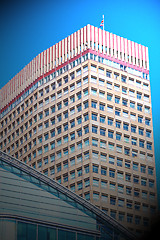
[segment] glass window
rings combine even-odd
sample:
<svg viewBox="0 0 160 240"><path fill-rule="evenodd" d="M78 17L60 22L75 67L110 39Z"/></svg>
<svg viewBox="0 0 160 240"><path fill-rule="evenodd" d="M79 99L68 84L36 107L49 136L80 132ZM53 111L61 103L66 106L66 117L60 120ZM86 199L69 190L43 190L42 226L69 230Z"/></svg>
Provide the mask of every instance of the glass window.
<svg viewBox="0 0 160 240"><path fill-rule="evenodd" d="M96 139L92 139L92 146L96 146L97 148L98 144L98 140Z"/></svg>
<svg viewBox="0 0 160 240"><path fill-rule="evenodd" d="M93 166L93 171L94 173L98 173L98 166L94 165Z"/></svg>
<svg viewBox="0 0 160 240"><path fill-rule="evenodd" d="M105 109L105 105L101 103L99 105L99 109L102 111L106 110Z"/></svg>
<svg viewBox="0 0 160 240"><path fill-rule="evenodd" d="M18 228L17 231L17 240L35 240L36 238L37 227L36 224L32 224L24 223L18 221L17 228ZM39 239L41 240L43 238Z"/></svg>
<svg viewBox="0 0 160 240"><path fill-rule="evenodd" d="M97 114L92 113L92 120L97 121Z"/></svg>
<svg viewBox="0 0 160 240"><path fill-rule="evenodd" d="M100 129L100 135L105 136L105 134L106 130L101 128Z"/></svg>
<svg viewBox="0 0 160 240"><path fill-rule="evenodd" d="M59 229L58 232L58 239L63 239L64 240L71 239L76 240L76 233L74 232L62 230ZM49 239L47 238L46 238L47 240Z"/></svg>
<svg viewBox="0 0 160 240"><path fill-rule="evenodd" d="M94 126L92 126L92 133L96 133L97 135L97 131L98 127Z"/></svg>
<svg viewBox="0 0 160 240"><path fill-rule="evenodd" d="M128 130L128 126L130 126L126 123L123 123L123 130L129 131Z"/></svg>
<svg viewBox="0 0 160 240"><path fill-rule="evenodd" d="M101 116L100 114L100 121L101 123L105 123L105 116Z"/></svg>
<svg viewBox="0 0 160 240"><path fill-rule="evenodd" d="M120 98L119 97L115 97L115 103L119 104L120 102Z"/></svg>
<svg viewBox="0 0 160 240"><path fill-rule="evenodd" d="M109 130L108 131L108 136L109 138L113 138L113 132Z"/></svg>
<svg viewBox="0 0 160 240"><path fill-rule="evenodd" d="M91 103L91 107L96 109L97 107L97 102L93 101Z"/></svg>

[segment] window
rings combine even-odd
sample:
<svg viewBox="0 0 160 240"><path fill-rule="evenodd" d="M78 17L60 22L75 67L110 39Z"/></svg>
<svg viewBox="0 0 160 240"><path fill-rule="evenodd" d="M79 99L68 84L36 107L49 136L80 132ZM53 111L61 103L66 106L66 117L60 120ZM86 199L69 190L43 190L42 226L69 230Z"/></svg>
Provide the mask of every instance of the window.
<svg viewBox="0 0 160 240"><path fill-rule="evenodd" d="M84 158L85 160L89 159L89 152L88 151L84 153Z"/></svg>
<svg viewBox="0 0 160 240"><path fill-rule="evenodd" d="M97 95L97 89L95 89L91 88L91 94L96 95Z"/></svg>
<svg viewBox="0 0 160 240"><path fill-rule="evenodd" d="M117 121L116 122L116 127L119 128L121 127L121 122Z"/></svg>
<svg viewBox="0 0 160 240"><path fill-rule="evenodd" d="M89 165L88 165L84 167L85 169L85 173L89 173Z"/></svg>
<svg viewBox="0 0 160 240"><path fill-rule="evenodd" d="M139 147L145 148L144 147L144 141L143 140L139 140Z"/></svg>
<svg viewBox="0 0 160 240"><path fill-rule="evenodd" d="M104 82L105 84L104 80L100 79L99 80L99 85L104 86Z"/></svg>
<svg viewBox="0 0 160 240"><path fill-rule="evenodd" d="M120 102L120 98L119 97L115 97L115 103L119 104Z"/></svg>
<svg viewBox="0 0 160 240"><path fill-rule="evenodd" d="M105 123L105 116L100 115L100 121L101 123Z"/></svg>
<svg viewBox="0 0 160 240"><path fill-rule="evenodd" d="M57 128L57 131L59 135L61 132L61 126Z"/></svg>
<svg viewBox="0 0 160 240"><path fill-rule="evenodd" d="M142 111L142 105L138 104L137 105L137 110Z"/></svg>
<svg viewBox="0 0 160 240"><path fill-rule="evenodd" d="M145 112L146 113L150 113L150 107L145 106L145 110L144 108Z"/></svg>
<svg viewBox="0 0 160 240"><path fill-rule="evenodd" d="M109 176L113 178L115 178L115 171L110 169L109 172Z"/></svg>
<svg viewBox="0 0 160 240"><path fill-rule="evenodd" d="M127 106L127 100L126 99L122 99L122 102L123 106Z"/></svg>
<svg viewBox="0 0 160 240"><path fill-rule="evenodd" d="M127 93L127 88L123 87L122 88L122 93L126 93L125 94Z"/></svg>
<svg viewBox="0 0 160 240"><path fill-rule="evenodd" d="M84 92L84 96L87 96L88 94L88 89L85 89Z"/></svg>
<svg viewBox="0 0 160 240"><path fill-rule="evenodd" d="M105 105L101 103L99 105L99 109L102 111L106 110L105 109Z"/></svg>
<svg viewBox="0 0 160 240"><path fill-rule="evenodd" d="M84 105L84 109L88 108L88 101L87 101L83 103Z"/></svg>
<svg viewBox="0 0 160 240"><path fill-rule="evenodd" d="M89 119L89 117L88 113L84 115L84 121L90 120Z"/></svg>
<svg viewBox="0 0 160 240"><path fill-rule="evenodd" d="M112 101L112 95L108 94L107 95L107 99L108 101Z"/></svg>
<svg viewBox="0 0 160 240"><path fill-rule="evenodd" d="M117 159L117 166L122 167L123 160L122 160L118 158Z"/></svg>
<svg viewBox="0 0 160 240"><path fill-rule="evenodd" d="M147 118L145 120L145 124L148 126L150 126L151 120Z"/></svg>
<svg viewBox="0 0 160 240"><path fill-rule="evenodd" d="M147 148L148 150L152 150L152 143L147 142Z"/></svg>
<svg viewBox="0 0 160 240"><path fill-rule="evenodd" d="M109 78L111 78L111 72L107 71L106 72L106 76Z"/></svg>
<svg viewBox="0 0 160 240"><path fill-rule="evenodd" d="M100 141L100 148L101 148L105 149L106 147L106 142L101 140Z"/></svg>
<svg viewBox="0 0 160 240"><path fill-rule="evenodd" d="M133 169L134 171L138 171L138 164L133 162Z"/></svg>
<svg viewBox="0 0 160 240"><path fill-rule="evenodd" d="M109 130L108 131L108 137L113 139L113 132Z"/></svg>
<svg viewBox="0 0 160 240"><path fill-rule="evenodd" d="M97 102L93 101L91 103L91 107L96 109L97 107Z"/></svg>
<svg viewBox="0 0 160 240"><path fill-rule="evenodd" d="M114 85L115 92L116 91L120 91L120 86L118 85Z"/></svg>
<svg viewBox="0 0 160 240"><path fill-rule="evenodd" d="M115 158L113 156L109 156L109 162L110 164L114 164L114 162Z"/></svg>
<svg viewBox="0 0 160 240"><path fill-rule="evenodd" d="M77 130L77 134L79 138L80 137L82 136L82 129L78 129L80 130Z"/></svg>
<svg viewBox="0 0 160 240"><path fill-rule="evenodd" d="M125 155L130 155L130 149L126 148L124 148L124 151Z"/></svg>
<svg viewBox="0 0 160 240"><path fill-rule="evenodd" d="M121 76L121 81L124 83L126 83L126 76Z"/></svg>
<svg viewBox="0 0 160 240"><path fill-rule="evenodd" d="M92 120L97 121L97 114L92 113Z"/></svg>
<svg viewBox="0 0 160 240"><path fill-rule="evenodd" d="M118 109L115 110L115 115L120 116L120 110Z"/></svg>
<svg viewBox="0 0 160 240"><path fill-rule="evenodd" d="M128 130L128 126L130 126L126 123L123 123L123 130L129 131Z"/></svg>
<svg viewBox="0 0 160 240"><path fill-rule="evenodd" d="M96 139L92 139L92 146L96 146L97 148L98 144L98 140Z"/></svg>
<svg viewBox="0 0 160 240"><path fill-rule="evenodd" d="M94 126L92 126L92 133L98 134L97 133L97 131L98 127Z"/></svg>
<svg viewBox="0 0 160 240"><path fill-rule="evenodd" d="M88 125L84 127L84 130L85 134L89 133L89 126Z"/></svg>
<svg viewBox="0 0 160 240"><path fill-rule="evenodd" d="M108 118L108 125L112 126L113 124L113 119L109 118Z"/></svg>
<svg viewBox="0 0 160 240"><path fill-rule="evenodd" d="M136 133L136 126L131 126L131 132Z"/></svg>
<svg viewBox="0 0 160 240"><path fill-rule="evenodd" d="M142 94L137 92L137 99L141 100L142 98Z"/></svg>
<svg viewBox="0 0 160 240"><path fill-rule="evenodd" d="M121 134L120 133L116 133L116 140L121 141Z"/></svg>
<svg viewBox="0 0 160 240"><path fill-rule="evenodd" d="M139 129L139 135L142 135L143 136L144 129L140 128Z"/></svg>
<svg viewBox="0 0 160 240"><path fill-rule="evenodd" d="M82 123L82 118L80 117L77 118L77 123L80 124Z"/></svg>
<svg viewBox="0 0 160 240"><path fill-rule="evenodd" d="M143 122L143 117L139 116L138 117L138 122L141 123Z"/></svg>
<svg viewBox="0 0 160 240"><path fill-rule="evenodd" d="M94 165L93 166L93 171L94 173L98 173L98 166Z"/></svg>
<svg viewBox="0 0 160 240"><path fill-rule="evenodd" d="M135 145L136 147L137 143L137 139L132 137L131 141L132 145Z"/></svg>
<svg viewBox="0 0 160 240"><path fill-rule="evenodd" d="M105 92L101 91L99 91L99 97L100 97L104 98L105 96Z"/></svg>
<svg viewBox="0 0 160 240"><path fill-rule="evenodd" d="M101 168L101 174L105 176L107 175L107 171L106 168L102 167Z"/></svg>
<svg viewBox="0 0 160 240"><path fill-rule="evenodd" d="M142 173L146 173L146 166L142 165L141 166L141 171Z"/></svg>
<svg viewBox="0 0 160 240"><path fill-rule="evenodd" d="M112 83L108 82L107 83L107 89L112 89Z"/></svg>
<svg viewBox="0 0 160 240"><path fill-rule="evenodd" d="M107 130L100 128L100 135L105 136L105 131Z"/></svg>

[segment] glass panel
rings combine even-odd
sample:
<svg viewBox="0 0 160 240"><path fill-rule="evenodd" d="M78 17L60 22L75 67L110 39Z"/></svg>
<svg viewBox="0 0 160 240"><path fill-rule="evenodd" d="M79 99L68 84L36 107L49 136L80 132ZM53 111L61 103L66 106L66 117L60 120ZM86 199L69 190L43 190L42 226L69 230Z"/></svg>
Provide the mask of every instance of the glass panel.
<svg viewBox="0 0 160 240"><path fill-rule="evenodd" d="M38 226L38 240L56 240L56 229L44 227L45 226Z"/></svg>
<svg viewBox="0 0 160 240"><path fill-rule="evenodd" d="M36 225L32 224L22 223L23 222L18 222L17 227L17 240L36 240Z"/></svg>
<svg viewBox="0 0 160 240"><path fill-rule="evenodd" d="M58 239L61 240L68 240L69 239L76 240L76 233L74 232L66 231L62 230L58 230Z"/></svg>
<svg viewBox="0 0 160 240"><path fill-rule="evenodd" d="M78 233L77 236L77 240L94 240L95 239L94 236L84 234Z"/></svg>

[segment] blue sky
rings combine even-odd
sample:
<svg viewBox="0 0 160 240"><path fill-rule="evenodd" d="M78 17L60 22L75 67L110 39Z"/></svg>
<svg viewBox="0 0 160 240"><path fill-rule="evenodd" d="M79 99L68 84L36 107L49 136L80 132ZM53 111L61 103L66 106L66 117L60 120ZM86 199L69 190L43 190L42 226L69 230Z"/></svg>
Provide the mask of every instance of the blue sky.
<svg viewBox="0 0 160 240"><path fill-rule="evenodd" d="M71 0L66 1L42 0L30 0L26 1L10 0L6 0L1 4L0 13L0 88L4 85L37 55L41 52L74 32L88 24L91 24L99 27L103 13L105 16L105 30L106 30L149 47L150 74L152 101L153 125L154 129L155 149L157 173L157 178L158 190L160 193L160 101L159 97L160 81L159 67L160 45L160 0L136 0L132 1L124 0L114 0L110 1L106 0L97 1L93 0L88 1L84 0L79 1ZM159 196L159 204L160 202L160 194Z"/></svg>

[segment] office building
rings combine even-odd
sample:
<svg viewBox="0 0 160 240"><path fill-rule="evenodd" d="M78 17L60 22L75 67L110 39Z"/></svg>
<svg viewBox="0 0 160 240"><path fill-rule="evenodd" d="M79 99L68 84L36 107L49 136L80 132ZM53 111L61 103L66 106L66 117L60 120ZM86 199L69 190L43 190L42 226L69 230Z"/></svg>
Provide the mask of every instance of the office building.
<svg viewBox="0 0 160 240"><path fill-rule="evenodd" d="M1 89L1 130L0 149L10 155L35 168L46 175L55 180L87 200L121 223L130 230L140 234L149 229L151 218L157 211L157 201L155 167L152 116L149 71L148 48L144 46L93 26L87 25L41 53L37 56Z"/></svg>

